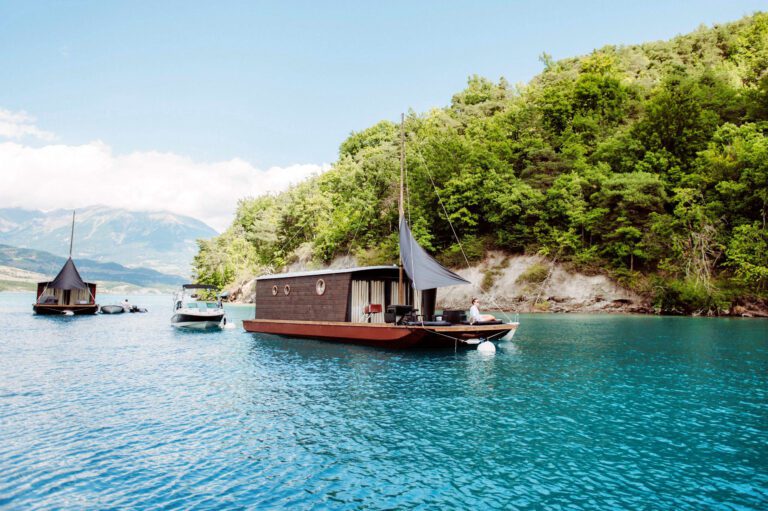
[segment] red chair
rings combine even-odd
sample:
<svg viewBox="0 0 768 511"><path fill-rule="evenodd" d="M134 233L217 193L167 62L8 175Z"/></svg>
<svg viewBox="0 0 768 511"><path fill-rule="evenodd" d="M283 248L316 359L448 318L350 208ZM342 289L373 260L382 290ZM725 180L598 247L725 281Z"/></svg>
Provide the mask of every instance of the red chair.
<svg viewBox="0 0 768 511"><path fill-rule="evenodd" d="M369 304L364 307L364 322L371 322L372 316L374 314L383 312L383 306L380 304Z"/></svg>

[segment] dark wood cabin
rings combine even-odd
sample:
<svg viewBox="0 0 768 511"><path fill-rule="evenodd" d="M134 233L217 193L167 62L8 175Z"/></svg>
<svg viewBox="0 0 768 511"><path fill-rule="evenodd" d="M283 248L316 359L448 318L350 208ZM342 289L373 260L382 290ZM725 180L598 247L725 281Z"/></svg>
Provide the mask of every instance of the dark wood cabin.
<svg viewBox="0 0 768 511"><path fill-rule="evenodd" d="M368 323L384 323L386 307L398 303L398 290L399 270L398 266L372 266L348 269L311 271L260 276L256 281L255 318L260 319ZM405 275L406 305L412 305L423 320L430 320L434 317L436 293L435 289L420 291L413 289L409 279Z"/></svg>

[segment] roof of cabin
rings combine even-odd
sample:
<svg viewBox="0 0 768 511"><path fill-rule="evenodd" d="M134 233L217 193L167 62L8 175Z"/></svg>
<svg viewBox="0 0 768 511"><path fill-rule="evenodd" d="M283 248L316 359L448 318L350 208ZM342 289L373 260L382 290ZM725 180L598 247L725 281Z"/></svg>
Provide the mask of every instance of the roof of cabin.
<svg viewBox="0 0 768 511"><path fill-rule="evenodd" d="M73 261L70 256L65 263L62 268L54 279L48 282L43 282L42 284L51 289L69 290L76 289L88 289L90 283L83 281Z"/></svg>
<svg viewBox="0 0 768 511"><path fill-rule="evenodd" d="M276 274L260 276L255 280L267 280L289 278L309 276L317 276L334 274L353 273L374 270L397 270L400 268L395 265L382 265L380 266L370 266L339 269L331 269L311 271L296 272Z"/></svg>

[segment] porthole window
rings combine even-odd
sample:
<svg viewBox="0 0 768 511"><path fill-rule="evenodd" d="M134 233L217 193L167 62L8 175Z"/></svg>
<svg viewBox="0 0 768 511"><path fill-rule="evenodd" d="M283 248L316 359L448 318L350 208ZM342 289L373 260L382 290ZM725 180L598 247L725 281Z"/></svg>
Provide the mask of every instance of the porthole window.
<svg viewBox="0 0 768 511"><path fill-rule="evenodd" d="M272 288L272 295L275 296L278 294L278 288L275 284Z"/></svg>
<svg viewBox="0 0 768 511"><path fill-rule="evenodd" d="M326 287L325 281L322 279L318 279L316 283L316 291L317 295L323 295L325 291Z"/></svg>
<svg viewBox="0 0 768 511"><path fill-rule="evenodd" d="M286 284L284 287L284 293L286 296L290 294L290 285Z"/></svg>

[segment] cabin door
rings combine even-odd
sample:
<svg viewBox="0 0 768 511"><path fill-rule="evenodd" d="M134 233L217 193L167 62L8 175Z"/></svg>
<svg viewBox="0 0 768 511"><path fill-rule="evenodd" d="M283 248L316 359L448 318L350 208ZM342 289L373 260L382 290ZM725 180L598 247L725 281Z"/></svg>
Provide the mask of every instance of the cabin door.
<svg viewBox="0 0 768 511"><path fill-rule="evenodd" d="M350 322L358 322L384 323L385 287L385 281L368 281L352 280L352 294L350 302ZM382 312L374 313L367 312L372 304L381 305Z"/></svg>

